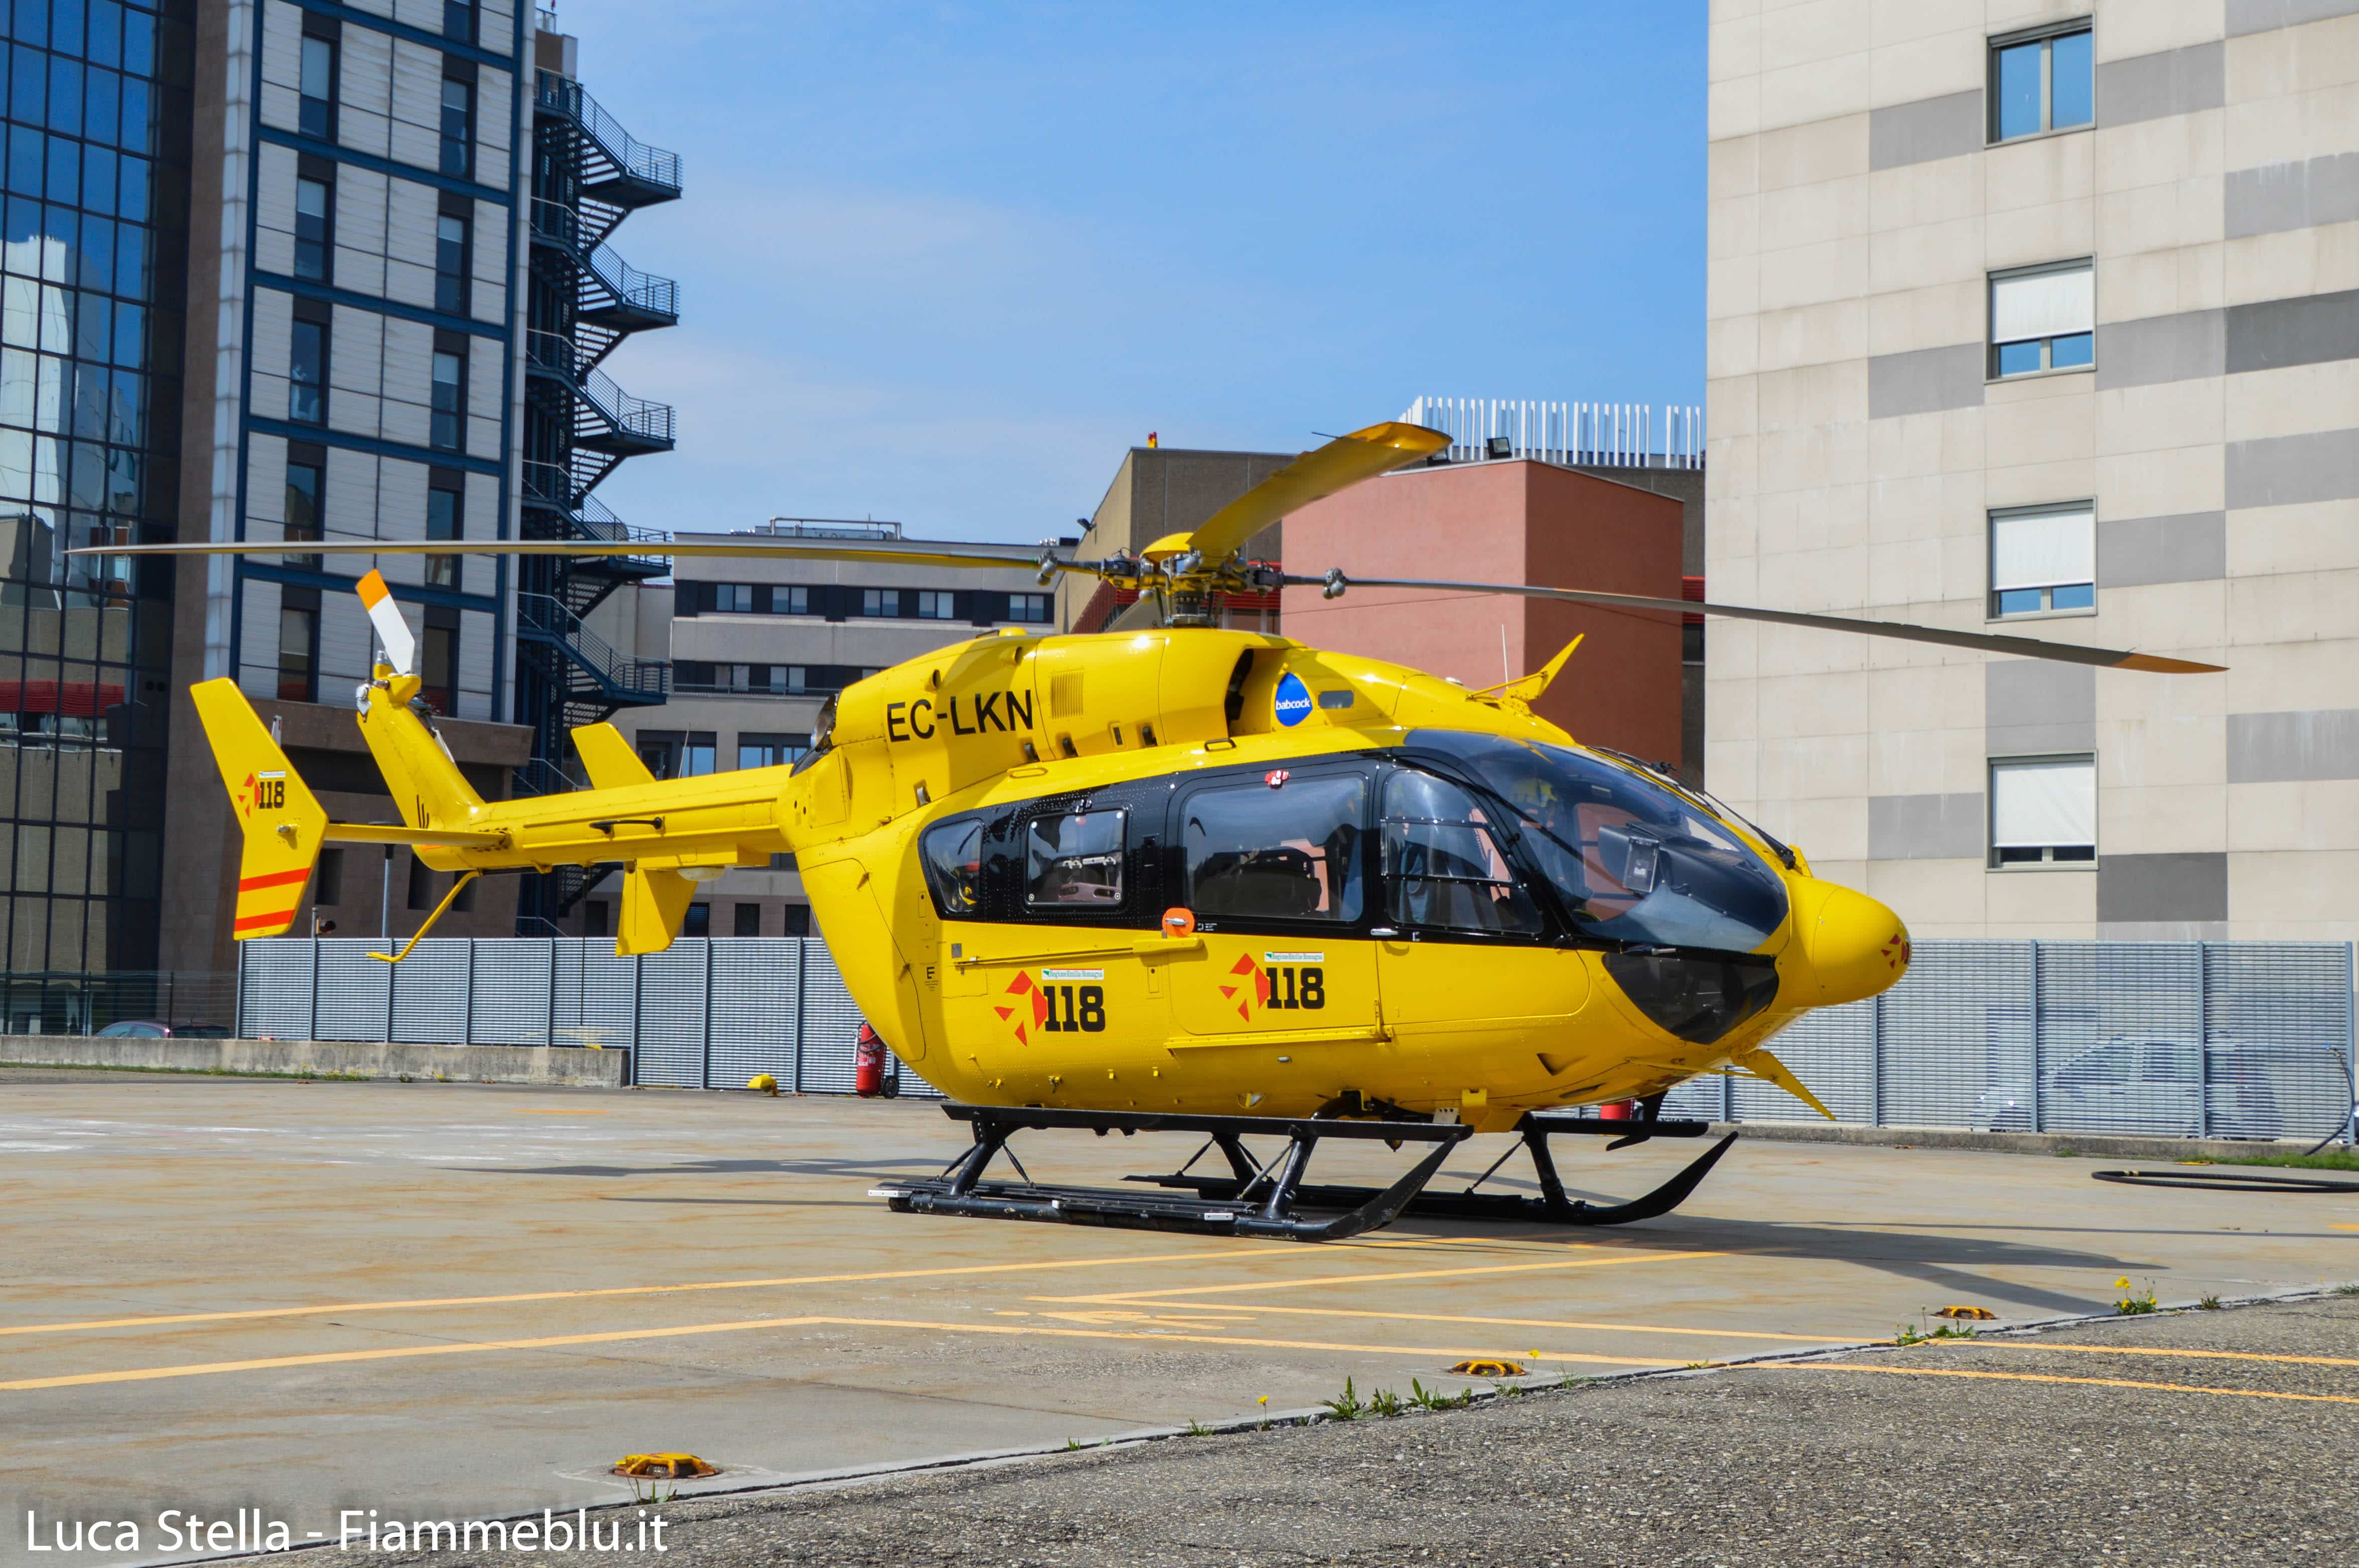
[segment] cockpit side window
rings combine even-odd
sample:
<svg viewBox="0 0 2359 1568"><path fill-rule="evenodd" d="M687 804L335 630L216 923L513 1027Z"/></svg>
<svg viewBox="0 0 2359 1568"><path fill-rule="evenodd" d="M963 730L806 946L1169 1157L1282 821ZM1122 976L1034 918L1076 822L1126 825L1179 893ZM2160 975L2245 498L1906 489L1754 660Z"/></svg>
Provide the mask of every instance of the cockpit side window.
<svg viewBox="0 0 2359 1568"><path fill-rule="evenodd" d="M1118 910L1123 903L1126 813L1119 809L1033 816L1027 824L1026 852L1026 904L1028 909L1064 912Z"/></svg>
<svg viewBox="0 0 2359 1568"><path fill-rule="evenodd" d="M1356 923L1363 914L1367 781L1357 774L1293 778L1281 769L1254 782L1201 789L1186 796L1180 809L1189 904L1200 920Z"/></svg>
<svg viewBox="0 0 2359 1568"><path fill-rule="evenodd" d="M975 918L982 913L982 853L984 821L977 816L942 822L927 829L919 844L926 879L940 913L946 918Z"/></svg>
<svg viewBox="0 0 2359 1568"><path fill-rule="evenodd" d="M1393 773L1385 784L1382 846L1390 919L1398 925L1500 935L1534 935L1544 925L1538 907L1517 880L1481 806L1463 788L1429 773L1406 770Z"/></svg>

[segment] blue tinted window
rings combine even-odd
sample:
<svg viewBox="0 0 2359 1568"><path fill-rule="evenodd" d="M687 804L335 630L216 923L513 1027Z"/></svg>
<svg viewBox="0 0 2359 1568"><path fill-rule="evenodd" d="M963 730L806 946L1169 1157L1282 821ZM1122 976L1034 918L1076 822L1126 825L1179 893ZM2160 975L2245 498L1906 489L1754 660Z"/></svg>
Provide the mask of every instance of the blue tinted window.
<svg viewBox="0 0 2359 1568"><path fill-rule="evenodd" d="M107 66L119 65L121 53L122 8L116 0L92 0L89 19L87 56L94 62Z"/></svg>
<svg viewBox="0 0 2359 1568"><path fill-rule="evenodd" d="M2041 129L2041 70L2044 44L2034 42L1997 50L1996 93L1997 136L2001 139L2036 133Z"/></svg>
<svg viewBox="0 0 2359 1568"><path fill-rule="evenodd" d="M2093 609L2094 596L2093 584L2081 584L2055 588L2050 591L2053 609Z"/></svg>
<svg viewBox="0 0 2359 1568"><path fill-rule="evenodd" d="M2084 366L2093 363L2093 334L2081 333L2054 338L2051 341L2049 362L2051 367Z"/></svg>
<svg viewBox="0 0 2359 1568"><path fill-rule="evenodd" d="M143 76L152 76L154 72L154 39L155 17L137 10L125 10L124 16L123 66L125 70Z"/></svg>
<svg viewBox="0 0 2359 1568"><path fill-rule="evenodd" d="M69 201L75 200L79 189L80 173L79 144L60 137L47 137L48 193L52 200Z"/></svg>
<svg viewBox="0 0 2359 1568"><path fill-rule="evenodd" d="M122 83L122 119L121 146L129 150L145 152L150 148L149 120L149 88L147 82L125 77Z"/></svg>
<svg viewBox="0 0 2359 1568"><path fill-rule="evenodd" d="M46 56L19 43L13 50L9 117L22 124L39 124L44 119L47 75Z"/></svg>
<svg viewBox="0 0 2359 1568"><path fill-rule="evenodd" d="M51 49L79 56L83 49L85 10L84 0L52 0Z"/></svg>
<svg viewBox="0 0 2359 1568"><path fill-rule="evenodd" d="M2002 616L2035 612L2041 609L2041 590L2037 589L2002 590L1995 595L1998 613Z"/></svg>
<svg viewBox="0 0 2359 1568"><path fill-rule="evenodd" d="M115 209L117 155L109 148L87 145L83 150L82 206L94 212L113 212Z"/></svg>
<svg viewBox="0 0 2359 1568"><path fill-rule="evenodd" d="M2093 124L2093 116L2092 33L2084 31L2059 37L2052 41L2049 65L2050 100L2049 127L2060 128Z"/></svg>
<svg viewBox="0 0 2359 1568"><path fill-rule="evenodd" d="M2040 341L2033 341L2000 345L1998 349L1998 373L2003 376L2036 372L2041 369Z"/></svg>
<svg viewBox="0 0 2359 1568"><path fill-rule="evenodd" d="M84 114L84 134L91 139L113 145L117 139L120 77L114 71L94 67L87 72Z"/></svg>
<svg viewBox="0 0 2359 1568"><path fill-rule="evenodd" d="M120 161L119 196L115 210L120 216L143 222L147 219L149 163L146 159L125 156Z"/></svg>
<svg viewBox="0 0 2359 1568"><path fill-rule="evenodd" d="M109 359L112 346L112 303L103 297L88 294L78 295L73 351L79 357L103 363Z"/></svg>
<svg viewBox="0 0 2359 1568"><path fill-rule="evenodd" d="M145 311L143 307L128 303L119 303L114 306L114 362L123 367L136 369L143 366L145 341L144 334Z"/></svg>
<svg viewBox="0 0 2359 1568"><path fill-rule="evenodd" d="M110 220L87 214L82 221L80 250L81 263L78 280L82 287L112 292L114 286L114 225Z"/></svg>
<svg viewBox="0 0 2359 1568"><path fill-rule="evenodd" d="M42 190L45 138L40 131L19 124L9 128L8 186L11 191L37 198Z"/></svg>
<svg viewBox="0 0 2359 1568"><path fill-rule="evenodd" d="M16 0L11 34L18 40L38 45L46 43L48 36L48 5L45 0Z"/></svg>
<svg viewBox="0 0 2359 1568"><path fill-rule="evenodd" d="M78 60L60 56L52 56L49 60L49 120L53 128L76 135L82 132L82 70Z"/></svg>
<svg viewBox="0 0 2359 1568"><path fill-rule="evenodd" d="M142 230L127 227L119 231L115 247L115 273L114 291L122 297L145 299L149 292L147 267L147 237Z"/></svg>

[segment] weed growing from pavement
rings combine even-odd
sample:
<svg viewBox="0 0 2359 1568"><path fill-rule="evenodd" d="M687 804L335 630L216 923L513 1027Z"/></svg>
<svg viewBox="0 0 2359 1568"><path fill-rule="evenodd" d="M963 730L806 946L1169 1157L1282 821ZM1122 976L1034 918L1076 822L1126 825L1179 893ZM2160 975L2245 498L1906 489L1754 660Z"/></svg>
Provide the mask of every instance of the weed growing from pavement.
<svg viewBox="0 0 2359 1568"><path fill-rule="evenodd" d="M1268 1431L1270 1423L1266 1411L1270 1397L1266 1394L1258 1397L1256 1403L1260 1413L1256 1425L1256 1431Z"/></svg>
<svg viewBox="0 0 2359 1568"><path fill-rule="evenodd" d="M2116 1279L2115 1287L2124 1293L2114 1303L2116 1315L2138 1315L2155 1314L2158 1310L2158 1303L2152 1281L2148 1281L2143 1293L2134 1292L2128 1278L2125 1276Z"/></svg>
<svg viewBox="0 0 2359 1568"><path fill-rule="evenodd" d="M1199 1437L1214 1435L1214 1429L1201 1422L1191 1419L1185 1427L1185 1434L1191 1437Z"/></svg>
<svg viewBox="0 0 2359 1568"><path fill-rule="evenodd" d="M2217 1163L2343 1171L2359 1171L2359 1149L2346 1148L2315 1153L2299 1153L2237 1156L2220 1159Z"/></svg>
<svg viewBox="0 0 2359 1568"><path fill-rule="evenodd" d="M2333 1288L2332 1294L2339 1296L2359 1296L2359 1283L2345 1283Z"/></svg>
<svg viewBox="0 0 2359 1568"><path fill-rule="evenodd" d="M1353 1379L1347 1376L1345 1389L1339 1397L1322 1402L1324 1408L1330 1411L1332 1419L1343 1421L1354 1421L1369 1413L1369 1408L1356 1394Z"/></svg>
<svg viewBox="0 0 2359 1568"><path fill-rule="evenodd" d="M2196 1305L2200 1310L2212 1311L2223 1310L2223 1303L2217 1294L2206 1294L2197 1301Z"/></svg>

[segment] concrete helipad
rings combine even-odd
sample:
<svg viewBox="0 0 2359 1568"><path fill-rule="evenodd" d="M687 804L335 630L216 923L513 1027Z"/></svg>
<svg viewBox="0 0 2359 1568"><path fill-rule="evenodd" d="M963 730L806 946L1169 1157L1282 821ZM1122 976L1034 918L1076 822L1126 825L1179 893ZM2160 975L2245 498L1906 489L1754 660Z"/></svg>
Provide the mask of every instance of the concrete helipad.
<svg viewBox="0 0 2359 1568"><path fill-rule="evenodd" d="M1463 1356L1505 1356L1548 1372L1658 1368L1882 1337L1928 1306L1973 1303L2014 1321L2104 1308L2123 1275L2166 1300L2253 1294L2359 1276L2359 1201L2144 1190L2092 1183L2088 1160L1741 1141L1683 1213L1619 1231L1408 1224L1356 1242L1319 1247L892 1215L866 1192L878 1179L939 1170L965 1140L931 1105L684 1094L0 1073L0 1164L8 1173L7 1245L0 1270L0 1429L8 1435L0 1561L72 1561L27 1553L21 1521L250 1509L333 1538L340 1509L460 1519L628 1498L605 1468L625 1451L690 1450L725 1467L727 1486L1071 1441L1315 1404L1343 1386L1461 1386L1442 1369ZM1181 1140L1029 1136L1016 1145L1035 1177L1103 1182L1186 1158ZM1627 1195L1657 1183L1698 1147L1663 1143L1617 1153L1566 1149L1567 1179L1593 1195ZM1321 1156L1325 1174L1364 1179L1399 1167L1383 1149ZM1504 1146L1484 1138L1462 1158L1463 1181Z"/></svg>

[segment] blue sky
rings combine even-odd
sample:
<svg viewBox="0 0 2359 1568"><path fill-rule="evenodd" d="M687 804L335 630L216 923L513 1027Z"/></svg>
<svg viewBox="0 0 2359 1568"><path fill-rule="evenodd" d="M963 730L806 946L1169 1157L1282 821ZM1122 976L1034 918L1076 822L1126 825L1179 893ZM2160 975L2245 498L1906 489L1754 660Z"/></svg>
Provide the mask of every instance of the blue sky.
<svg viewBox="0 0 2359 1568"><path fill-rule="evenodd" d="M682 323L623 346L608 367L628 392L678 405L679 449L625 464L601 492L628 521L665 528L739 527L774 514L897 518L919 536L1038 540L1093 510L1125 449L1158 430L1165 445L1288 449L1400 413L1418 394L1655 402L1701 401L1703 268L1703 7L1572 0L1549 5L808 5L770 0L560 0L560 26L580 37L582 81L637 137L682 154L686 198L632 217L614 242L630 264L679 280Z"/></svg>

